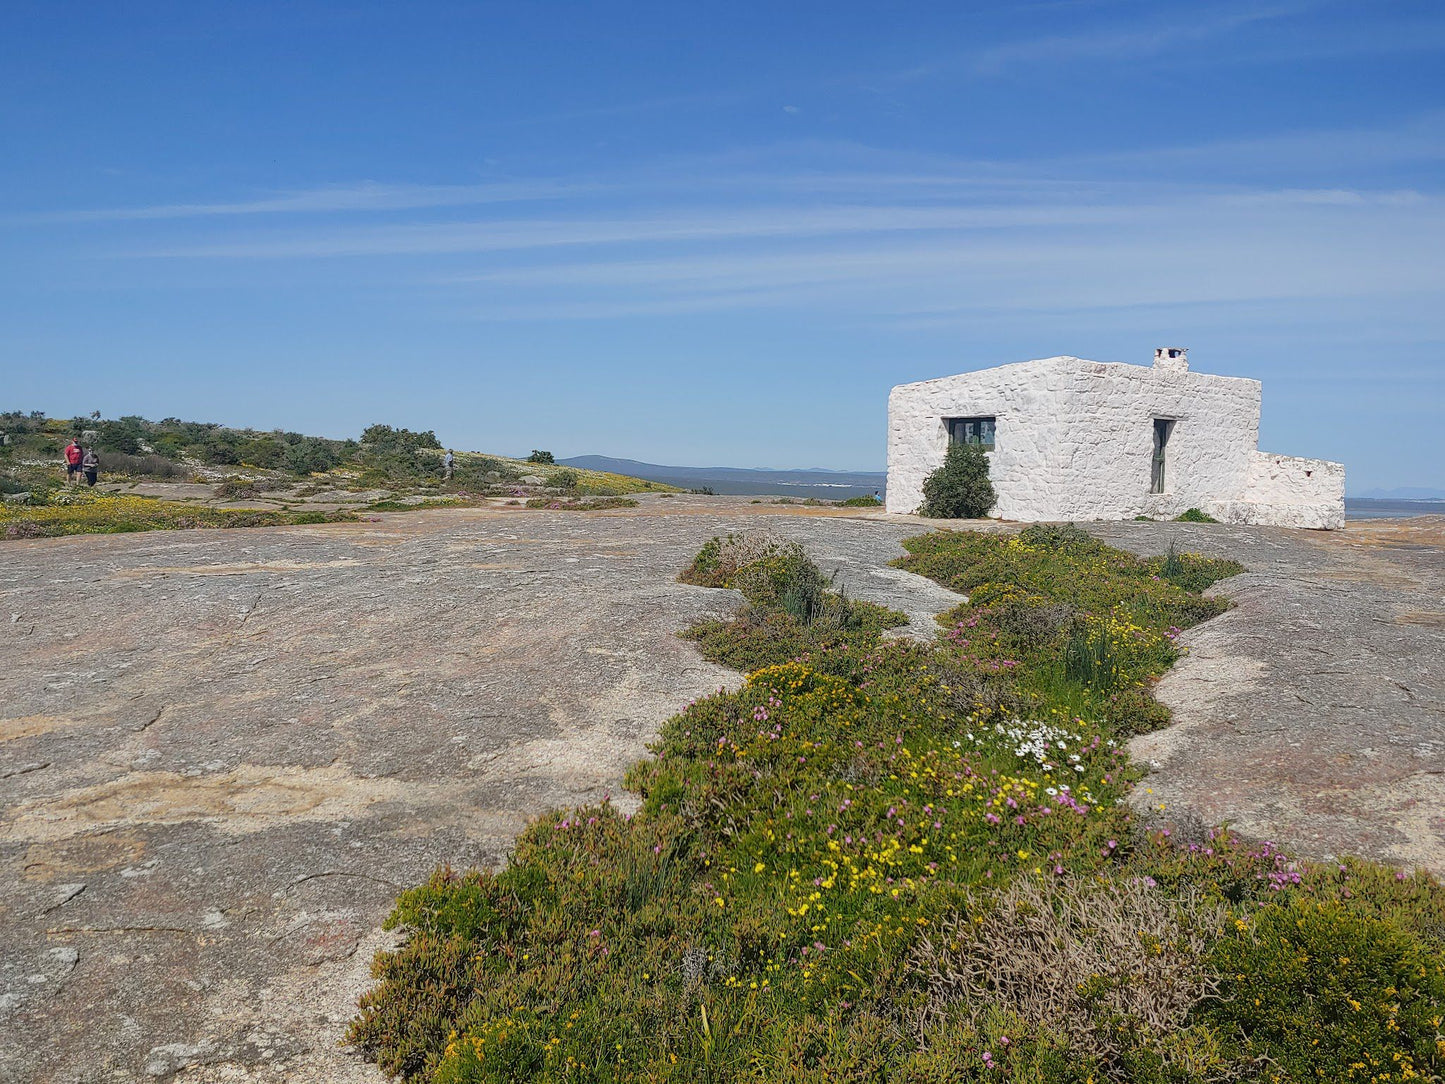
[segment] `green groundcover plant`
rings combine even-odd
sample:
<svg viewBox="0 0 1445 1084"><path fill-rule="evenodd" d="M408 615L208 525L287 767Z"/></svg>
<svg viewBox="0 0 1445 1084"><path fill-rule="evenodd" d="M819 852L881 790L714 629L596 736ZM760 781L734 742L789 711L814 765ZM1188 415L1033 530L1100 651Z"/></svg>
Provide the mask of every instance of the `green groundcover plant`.
<svg viewBox="0 0 1445 1084"><path fill-rule="evenodd" d="M1228 605L1197 592L1239 566L1178 554L1188 588L1163 575L1164 559L1139 560L1067 528L1032 528L1017 537L944 532L912 540L902 565L968 591L970 602L944 616L936 642L886 637L881 615L849 620L850 603L795 546L747 536L713 539L681 577L688 582L741 589L748 603L724 632L696 637L709 658L749 658L744 684L686 705L626 780L641 806L625 814L612 803L550 813L525 830L504 870L460 873L445 868L401 897L389 924L406 930L399 949L381 954L349 1038L388 1072L423 1081L1030 1081L1392 1081L1437 1079L1445 1066L1441 1043L1443 894L1432 879L1361 862L1307 863L1217 828L1137 821L1125 799L1137 777L1121 744L1123 734L1158 723L1148 688L1178 654L1177 633Z"/></svg>

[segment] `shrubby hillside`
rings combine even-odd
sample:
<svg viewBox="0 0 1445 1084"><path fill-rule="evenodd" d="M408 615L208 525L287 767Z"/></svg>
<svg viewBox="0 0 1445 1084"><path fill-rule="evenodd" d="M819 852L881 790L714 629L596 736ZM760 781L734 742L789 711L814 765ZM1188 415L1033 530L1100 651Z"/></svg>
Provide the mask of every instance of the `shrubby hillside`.
<svg viewBox="0 0 1445 1084"><path fill-rule="evenodd" d="M168 480L239 481L243 483L292 481L325 474L352 488L407 489L437 485L443 481L443 445L433 430L418 431L381 424L368 425L357 438L333 439L280 430L265 431L171 418L154 421L135 415L116 419L50 418L39 412L0 412L0 431L9 441L0 445L0 477L10 478L5 489L32 488L46 479L43 469L58 466L64 445L73 437L94 433L89 443L99 451L103 473ZM535 475L549 486L603 496L646 490L666 491L671 487L613 474L555 466L547 453L535 453L532 461L459 451L448 489L476 491Z"/></svg>

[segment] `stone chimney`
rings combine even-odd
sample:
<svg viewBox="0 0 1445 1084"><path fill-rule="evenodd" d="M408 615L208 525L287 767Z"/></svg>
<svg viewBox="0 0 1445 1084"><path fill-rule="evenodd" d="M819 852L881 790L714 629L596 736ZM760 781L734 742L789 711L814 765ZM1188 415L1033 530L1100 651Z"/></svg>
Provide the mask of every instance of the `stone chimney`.
<svg viewBox="0 0 1445 1084"><path fill-rule="evenodd" d="M1154 349L1154 368L1167 371L1183 373L1188 371L1187 348L1175 347L1162 347Z"/></svg>

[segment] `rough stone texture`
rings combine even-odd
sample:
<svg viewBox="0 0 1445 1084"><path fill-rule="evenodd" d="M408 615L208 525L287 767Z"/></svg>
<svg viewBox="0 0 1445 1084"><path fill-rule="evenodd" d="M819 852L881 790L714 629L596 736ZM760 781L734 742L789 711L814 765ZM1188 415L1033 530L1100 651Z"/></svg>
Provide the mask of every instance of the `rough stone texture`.
<svg viewBox="0 0 1445 1084"><path fill-rule="evenodd" d="M922 482L943 460L948 445L946 418L985 416L996 417L996 449L989 454L999 516L1017 521L1129 519L1139 515L1170 518L1195 506L1226 522L1335 529L1343 524L1343 465L1257 451L1262 386L1258 381L1190 372L1183 360L1163 358L1153 367L1055 357L894 387L889 402L887 511L912 513L922 501ZM1175 420L1166 451L1165 493L1150 494L1154 418Z"/></svg>
<svg viewBox="0 0 1445 1084"><path fill-rule="evenodd" d="M748 505L745 499L644 497L641 508L599 514L458 508L399 514L357 524L64 538L3 544L0 561L0 1079L22 1081L378 1081L375 1071L338 1045L397 889L423 879L437 863L496 865L525 821L551 806L594 800L612 789L668 714L737 675L705 663L674 632L701 617L731 613L737 595L680 585L672 578L710 534L761 526L801 542L851 593L914 614L913 634L932 634L928 617L957 600L932 583L885 567L904 538L935 525L907 517ZM1440 819L1445 745L1445 524L1353 525L1329 536L1265 528L1146 523L1097 524L1089 529L1138 553L1158 553L1175 537L1186 548L1236 556L1253 570L1223 586L1239 607L1187 635L1192 651L1160 685L1178 723L1136 747L1160 765L1139 800L1197 812L1309 853L1365 852L1445 871Z"/></svg>
<svg viewBox="0 0 1445 1084"><path fill-rule="evenodd" d="M1134 795L1137 806L1153 817L1192 813L1210 824L1229 822L1247 835L1283 842L1291 852L1321 858L1353 852L1445 875L1445 518L1354 523L1329 535L1273 529L1180 524L1092 524L1090 531L1137 553L1155 553L1175 534L1182 548L1237 558L1251 571L1215 586L1236 604L1229 612L1183 634L1190 653L1161 680L1156 694L1175 714L1170 728L1135 739L1130 752L1155 768Z"/></svg>
<svg viewBox="0 0 1445 1084"><path fill-rule="evenodd" d="M738 595L677 584L673 578L710 535L756 524L797 539L855 595L913 613L918 634L933 635L931 615L958 600L929 581L885 567L917 527L678 496L617 514L447 509L328 526L80 537L5 543L0 552L0 1081L244 1080L309 1081L379 1080L372 1068L338 1046L396 891L425 878L436 865L495 866L529 818L553 806L596 800L613 790L666 716L738 675L705 662L675 632L704 617L731 614Z"/></svg>

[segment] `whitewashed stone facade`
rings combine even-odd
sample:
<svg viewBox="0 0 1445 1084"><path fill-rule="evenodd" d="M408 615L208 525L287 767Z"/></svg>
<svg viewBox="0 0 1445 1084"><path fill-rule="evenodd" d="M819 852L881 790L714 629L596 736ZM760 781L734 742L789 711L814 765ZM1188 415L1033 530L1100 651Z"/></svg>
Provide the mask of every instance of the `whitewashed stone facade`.
<svg viewBox="0 0 1445 1084"><path fill-rule="evenodd" d="M887 511L907 514L920 507L923 481L942 462L950 440L950 421L958 421L957 433L992 420L995 446L989 452L991 477L999 498L993 514L1014 521L1049 521L1172 517L1194 506L1225 522L1330 529L1344 525L1344 465L1258 451L1261 382L1189 371L1186 350L1161 347L1152 366L1097 362L1063 355L894 387L889 400Z"/></svg>

